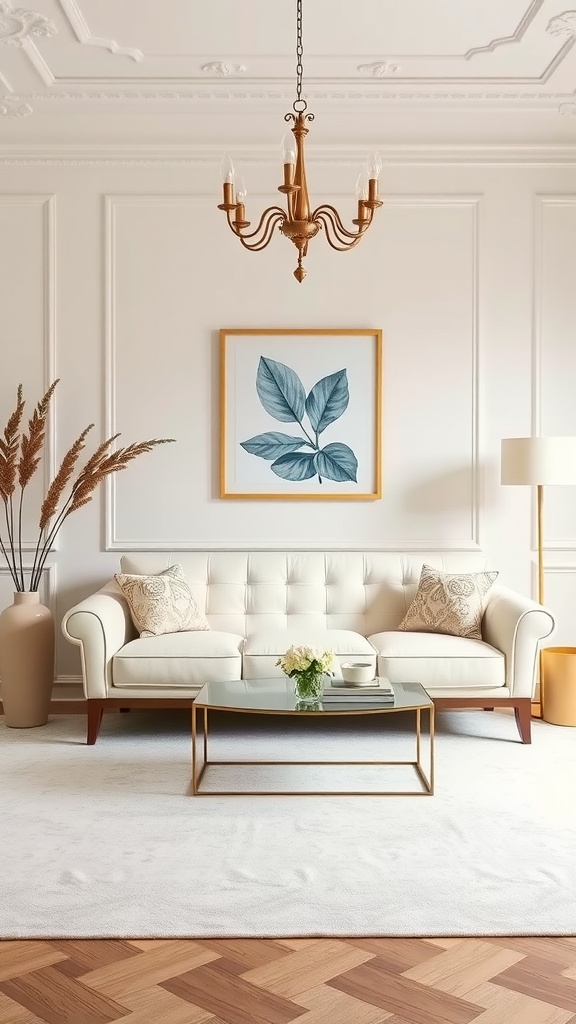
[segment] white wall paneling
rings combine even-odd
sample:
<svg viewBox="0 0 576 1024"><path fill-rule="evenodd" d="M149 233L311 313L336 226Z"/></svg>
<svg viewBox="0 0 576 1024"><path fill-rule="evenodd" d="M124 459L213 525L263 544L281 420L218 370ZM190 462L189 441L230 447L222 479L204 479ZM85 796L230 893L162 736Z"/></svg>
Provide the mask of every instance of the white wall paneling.
<svg viewBox="0 0 576 1024"><path fill-rule="evenodd" d="M56 299L55 294L56 272L56 237L55 196L18 192L0 193L0 304L2 311L2 378L0 382L1 409L0 418L2 430L15 405L17 385L23 383L25 407L22 429L27 430L27 423L35 406L55 378ZM37 525L41 500L55 469L56 408L58 399L57 394L53 398L47 424L43 462L26 488L23 509L23 550L34 550L38 536ZM17 489L15 496L16 504L20 493Z"/></svg>
<svg viewBox="0 0 576 1024"><path fill-rule="evenodd" d="M46 564L42 571L39 590L40 601L48 607L56 618L56 580L57 576L55 564ZM0 606L4 608L11 604L13 599L14 587L12 579L8 569L4 566L0 566ZM31 560L24 565L25 572L33 567ZM56 631L58 636L58 624L56 620Z"/></svg>
<svg viewBox="0 0 576 1024"><path fill-rule="evenodd" d="M284 238L276 237L265 257L243 253L224 224L214 223L214 198L168 195L107 196L106 203L106 398L108 431L115 434L123 406L134 403L136 364L144 430L151 409L173 424L180 447L155 453L156 488L151 492L145 462L126 478L110 479L106 507L106 546L108 550L220 548L236 544L247 547L279 547L366 546L366 530L361 541L348 533L355 518L345 503L334 504L324 522L297 504L279 503L271 522L267 502L252 503L237 511L217 498L214 470L218 457L217 329L222 326L284 326L292 324L276 312L308 299L315 326L341 326L332 313L321 315L317 289L330 288L335 274L350 297L343 312L350 326L370 326L353 295L362 293L367 262L333 255L321 236L316 242L314 273L324 273L323 281L295 294L291 273L294 257ZM477 549L479 525L478 446L478 199L477 195L388 195L382 237L370 259L381 259L384 275L397 279L400 294L410 297L410 310L399 300L388 325L381 312L373 327L384 327L384 486L391 513L389 524L380 507L362 512L375 549ZM450 418L437 417L438 395L427 386L439 358L444 358L469 384L452 392ZM394 337L417 349L421 373L413 374L410 400L391 385L407 355ZM162 365L139 354L141 336L153 329L162 331ZM267 258L275 268L265 288L272 291L269 303L261 293L251 301L246 294ZM199 231L204 238L212 237L213 251L199 259L194 246ZM170 493L176 473L182 502L166 512L165 496ZM260 208L268 197L255 195L250 201ZM187 367L188 379L174 373L180 364ZM188 475L181 475L188 451L191 461ZM349 195L330 198L345 208ZM428 412L431 423L425 432L419 428ZM153 532L164 522L167 536ZM313 325L299 313L299 326ZM198 412L196 422L189 416L192 407ZM443 237L441 253L435 239ZM217 303L212 302L216 280Z"/></svg>
<svg viewBox="0 0 576 1024"><path fill-rule="evenodd" d="M93 447L110 433L121 431L120 444L165 435L178 441L141 457L65 524L53 562L58 565L57 616L116 572L121 550L256 547L486 550L505 584L530 593L534 546L529 524L534 497L529 488L503 488L499 481L500 439L539 428L543 434L576 432L573 397L576 239L575 155L564 148L513 152L513 148L392 148L382 174L384 205L362 243L350 253L334 253L321 236L311 243L304 284L294 281L295 249L278 232L263 254L244 251L219 212L217 148L112 145L109 140L101 146L40 145L2 153L3 196L0 200L0 282L4 372L0 382L1 420L7 419L19 380L35 398L56 373L62 378L49 459L59 458L83 426L94 419ZM219 417L218 331L221 327L376 328L383 329L383 496L380 501L348 503L228 502L218 498ZM548 488L545 495L548 598L569 642L573 570L555 571L550 559L576 563L573 488ZM310 152L309 177L313 196L336 204L346 219L354 216L355 165L365 153L349 145ZM253 223L262 207L274 202L278 164L261 145L243 146L239 157L249 190L247 213ZM79 672L78 651L59 638L58 676L73 679ZM11 600L7 582L1 599Z"/></svg>
<svg viewBox="0 0 576 1024"><path fill-rule="evenodd" d="M545 565L545 601L554 611L556 622L556 630L553 636L546 642L547 646L572 646L576 648L576 617L574 611L576 607L576 561L572 564Z"/></svg>
<svg viewBox="0 0 576 1024"><path fill-rule="evenodd" d="M538 194L535 198L534 292L535 302L534 331L534 433L544 435L576 435L576 405L574 401L576 378L576 293L573 282L573 271L576 264L576 192L572 194ZM576 486L545 488L544 501L545 548L549 550L576 550ZM533 522L534 547L536 526Z"/></svg>

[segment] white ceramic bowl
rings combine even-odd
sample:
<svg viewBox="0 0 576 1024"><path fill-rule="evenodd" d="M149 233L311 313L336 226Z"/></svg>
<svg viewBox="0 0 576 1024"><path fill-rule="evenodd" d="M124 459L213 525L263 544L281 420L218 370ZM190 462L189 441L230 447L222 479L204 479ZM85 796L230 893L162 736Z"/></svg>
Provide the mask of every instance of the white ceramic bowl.
<svg viewBox="0 0 576 1024"><path fill-rule="evenodd" d="M373 681L375 677L375 670L372 664L368 662L354 662L352 663L344 663L341 665L342 677L347 683L354 684L358 684L367 683Z"/></svg>

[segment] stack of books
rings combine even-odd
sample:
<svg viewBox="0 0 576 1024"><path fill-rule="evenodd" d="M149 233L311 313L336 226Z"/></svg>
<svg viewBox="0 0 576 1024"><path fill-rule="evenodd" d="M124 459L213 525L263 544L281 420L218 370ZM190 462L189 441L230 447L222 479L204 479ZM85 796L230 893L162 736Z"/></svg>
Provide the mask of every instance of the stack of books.
<svg viewBox="0 0 576 1024"><path fill-rule="evenodd" d="M369 685L363 684L352 685L335 681L329 685L325 686L322 698L322 703L356 703L360 702L373 703L394 703L394 691L387 677L376 677Z"/></svg>

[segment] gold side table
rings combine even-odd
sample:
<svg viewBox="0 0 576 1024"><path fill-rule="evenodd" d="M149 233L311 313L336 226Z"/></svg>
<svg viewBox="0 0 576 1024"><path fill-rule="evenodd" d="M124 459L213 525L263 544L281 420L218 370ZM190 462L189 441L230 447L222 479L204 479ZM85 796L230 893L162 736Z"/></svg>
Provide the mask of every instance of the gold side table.
<svg viewBox="0 0 576 1024"><path fill-rule="evenodd" d="M542 718L547 722L555 725L576 727L576 647L549 647L543 649L541 653L541 669L542 673L541 690Z"/></svg>

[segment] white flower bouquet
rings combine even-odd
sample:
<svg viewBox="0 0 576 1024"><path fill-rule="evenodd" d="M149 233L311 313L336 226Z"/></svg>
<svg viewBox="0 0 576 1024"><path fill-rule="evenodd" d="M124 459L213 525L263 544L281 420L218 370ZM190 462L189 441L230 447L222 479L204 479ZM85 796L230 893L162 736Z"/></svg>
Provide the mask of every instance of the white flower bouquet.
<svg viewBox="0 0 576 1024"><path fill-rule="evenodd" d="M292 645L276 663L288 677L294 679L296 696L302 701L318 701L322 695L324 684L324 675L334 675L335 659L333 652L329 650L322 651L310 646L296 646Z"/></svg>

